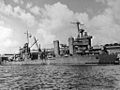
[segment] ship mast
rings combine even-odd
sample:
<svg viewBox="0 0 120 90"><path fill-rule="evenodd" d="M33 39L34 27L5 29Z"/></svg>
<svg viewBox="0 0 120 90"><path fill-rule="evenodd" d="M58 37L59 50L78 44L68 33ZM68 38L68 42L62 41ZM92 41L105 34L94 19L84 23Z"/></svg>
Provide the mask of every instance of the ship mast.
<svg viewBox="0 0 120 90"><path fill-rule="evenodd" d="M82 38L83 36L84 29L82 29L82 26L85 24L80 24L82 23L78 21L76 22L72 22L72 24L76 24L77 25L78 33L78 39L80 37L80 33ZM81 29L80 27L81 25Z"/></svg>
<svg viewBox="0 0 120 90"><path fill-rule="evenodd" d="M26 36L27 40L28 46L29 44L29 38L31 38L31 35L28 31L28 29L26 33L25 33L27 37Z"/></svg>

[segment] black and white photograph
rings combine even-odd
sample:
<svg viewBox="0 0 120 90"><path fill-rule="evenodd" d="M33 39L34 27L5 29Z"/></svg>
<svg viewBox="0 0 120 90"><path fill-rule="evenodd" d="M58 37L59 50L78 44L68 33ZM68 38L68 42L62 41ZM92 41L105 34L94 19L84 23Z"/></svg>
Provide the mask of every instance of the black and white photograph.
<svg viewBox="0 0 120 90"><path fill-rule="evenodd" d="M0 90L120 90L120 0L0 0Z"/></svg>

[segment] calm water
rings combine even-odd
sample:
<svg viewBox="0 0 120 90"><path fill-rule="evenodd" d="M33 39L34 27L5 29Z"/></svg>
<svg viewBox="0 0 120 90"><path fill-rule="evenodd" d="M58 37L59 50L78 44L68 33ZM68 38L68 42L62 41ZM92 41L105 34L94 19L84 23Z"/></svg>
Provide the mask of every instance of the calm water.
<svg viewBox="0 0 120 90"><path fill-rule="evenodd" d="M120 90L120 66L63 66L41 65L43 66L37 65L24 65L22 66L0 66L0 90Z"/></svg>

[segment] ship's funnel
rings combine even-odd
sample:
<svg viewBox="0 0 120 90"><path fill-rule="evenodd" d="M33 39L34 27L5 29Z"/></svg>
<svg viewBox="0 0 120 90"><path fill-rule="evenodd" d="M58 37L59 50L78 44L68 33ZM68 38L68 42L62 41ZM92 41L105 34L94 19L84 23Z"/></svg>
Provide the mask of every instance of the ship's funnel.
<svg viewBox="0 0 120 90"><path fill-rule="evenodd" d="M59 41L58 40L54 41L53 40L54 46L54 53L57 58L60 54L59 43Z"/></svg>
<svg viewBox="0 0 120 90"><path fill-rule="evenodd" d="M71 37L68 39L69 45L69 51L72 56L74 54L74 50L73 45L74 39L75 38Z"/></svg>

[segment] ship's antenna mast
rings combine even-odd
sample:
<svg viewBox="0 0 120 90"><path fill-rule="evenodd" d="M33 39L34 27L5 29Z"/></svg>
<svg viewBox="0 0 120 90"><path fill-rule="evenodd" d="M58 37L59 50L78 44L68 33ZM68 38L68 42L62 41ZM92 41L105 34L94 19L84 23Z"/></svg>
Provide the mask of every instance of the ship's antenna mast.
<svg viewBox="0 0 120 90"><path fill-rule="evenodd" d="M29 45L29 36L28 29L26 35L27 33L27 42Z"/></svg>
<svg viewBox="0 0 120 90"><path fill-rule="evenodd" d="M31 38L31 34L28 32L28 28L26 33L25 33L27 36L27 42L29 46L29 38Z"/></svg>
<svg viewBox="0 0 120 90"><path fill-rule="evenodd" d="M71 22L72 24L76 24L77 25L78 33L78 37L80 37L79 33L80 34L81 32L81 38L83 35L84 29L83 31L82 26L85 24L80 24L82 23L78 21L76 22ZM81 25L81 29L80 27Z"/></svg>

